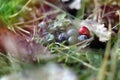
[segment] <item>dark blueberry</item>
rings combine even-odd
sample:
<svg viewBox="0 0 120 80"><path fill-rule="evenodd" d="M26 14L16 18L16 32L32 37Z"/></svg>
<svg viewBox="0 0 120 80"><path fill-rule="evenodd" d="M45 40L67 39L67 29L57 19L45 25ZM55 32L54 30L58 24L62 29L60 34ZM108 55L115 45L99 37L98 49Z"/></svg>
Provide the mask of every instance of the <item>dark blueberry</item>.
<svg viewBox="0 0 120 80"><path fill-rule="evenodd" d="M58 41L60 42L67 41L68 38L66 33L61 33L58 37Z"/></svg>
<svg viewBox="0 0 120 80"><path fill-rule="evenodd" d="M85 35L81 35L79 36L78 37L78 41L82 41L87 39L89 38Z"/></svg>

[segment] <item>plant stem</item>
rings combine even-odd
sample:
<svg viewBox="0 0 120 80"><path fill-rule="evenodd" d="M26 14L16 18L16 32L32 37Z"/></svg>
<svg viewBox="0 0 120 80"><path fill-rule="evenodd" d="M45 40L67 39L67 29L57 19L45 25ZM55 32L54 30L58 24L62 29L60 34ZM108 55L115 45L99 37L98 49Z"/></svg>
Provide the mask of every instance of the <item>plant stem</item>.
<svg viewBox="0 0 120 80"><path fill-rule="evenodd" d="M119 28L118 35L118 39L114 46L113 50L112 48L111 57L111 73L110 80L115 80L115 76L117 65L117 57L119 54L120 53L119 48L120 42L120 38L119 33L120 35L120 30Z"/></svg>
<svg viewBox="0 0 120 80"><path fill-rule="evenodd" d="M73 56L70 56L71 58L82 63L83 65L88 67L89 68L94 69L92 70L98 71L98 69L91 65L85 62L84 61L77 58Z"/></svg>
<svg viewBox="0 0 120 80"><path fill-rule="evenodd" d="M103 62L97 76L97 79L95 80L105 80L105 78L107 70L108 59L110 55L111 49L111 36L109 40L107 43L105 52L103 60ZM109 24L108 27L110 28L108 28L111 33L111 25L109 20Z"/></svg>

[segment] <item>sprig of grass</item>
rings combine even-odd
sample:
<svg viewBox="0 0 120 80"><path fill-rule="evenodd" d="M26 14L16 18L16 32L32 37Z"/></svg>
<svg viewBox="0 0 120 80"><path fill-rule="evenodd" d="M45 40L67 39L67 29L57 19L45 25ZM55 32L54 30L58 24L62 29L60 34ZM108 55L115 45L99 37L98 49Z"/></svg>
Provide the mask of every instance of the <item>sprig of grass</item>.
<svg viewBox="0 0 120 80"><path fill-rule="evenodd" d="M9 18L12 18L16 16L22 12L31 1L32 0L28 0L26 4L21 8L22 9L17 12L9 16Z"/></svg>
<svg viewBox="0 0 120 80"><path fill-rule="evenodd" d="M118 63L118 57L116 56L119 56L120 50L120 45L119 47L120 41L120 29L119 29L117 37L118 37L118 39L113 48L111 54L111 68L110 66L111 70L111 73L110 80L118 79L114 76L117 76L115 75L117 71L117 65L118 67L117 61ZM118 69L118 71L119 71L119 70Z"/></svg>
<svg viewBox="0 0 120 80"><path fill-rule="evenodd" d="M51 46L52 48L53 49L49 48L53 51L50 52L56 51L53 53L57 53L55 54L61 56L60 58L63 56L66 56L64 57L65 59L66 64L68 62L70 62L68 61L72 59L74 61L79 63L79 62L83 64L85 66L96 71L98 70L98 69L94 67L94 66L90 64L85 62L84 60L80 59L80 56L83 56L82 53L85 55L85 53L83 52L78 52L81 51L76 49L78 49L75 45L71 46L66 46L62 44L59 43L56 44L59 45L59 47L54 46L57 45L55 44ZM85 58L85 60L86 60L86 59Z"/></svg>
<svg viewBox="0 0 120 80"><path fill-rule="evenodd" d="M10 27L16 20L16 18L9 18L10 16L16 13L20 10L21 10L22 6L25 4L25 0L1 0L0 11L0 17L5 23L6 24Z"/></svg>

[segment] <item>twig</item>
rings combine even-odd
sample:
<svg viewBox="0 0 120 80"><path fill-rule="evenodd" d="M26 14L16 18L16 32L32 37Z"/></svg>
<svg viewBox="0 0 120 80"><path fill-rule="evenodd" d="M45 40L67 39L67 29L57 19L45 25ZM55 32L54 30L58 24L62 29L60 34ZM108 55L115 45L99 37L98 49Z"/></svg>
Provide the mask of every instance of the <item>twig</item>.
<svg viewBox="0 0 120 80"><path fill-rule="evenodd" d="M96 8L98 7L98 0L94 0L95 9Z"/></svg>
<svg viewBox="0 0 120 80"><path fill-rule="evenodd" d="M70 48L57 42L54 43L61 46L65 49L70 49Z"/></svg>
<svg viewBox="0 0 120 80"><path fill-rule="evenodd" d="M26 30L25 30L22 28L18 26L16 28L19 30L28 34L30 34L30 32Z"/></svg>
<svg viewBox="0 0 120 80"><path fill-rule="evenodd" d="M29 24L37 21L42 19L49 15L55 14L60 12L60 10L54 10L54 11L50 11L50 12L45 13L43 16L41 16L33 20L31 20L26 22L19 22L19 23L16 23L14 24L15 27L17 25ZM44 15L45 15L45 16Z"/></svg>
<svg viewBox="0 0 120 80"><path fill-rule="evenodd" d="M87 44L94 40L94 38L92 36L91 38L80 42L74 45L79 46L85 43L86 44Z"/></svg>

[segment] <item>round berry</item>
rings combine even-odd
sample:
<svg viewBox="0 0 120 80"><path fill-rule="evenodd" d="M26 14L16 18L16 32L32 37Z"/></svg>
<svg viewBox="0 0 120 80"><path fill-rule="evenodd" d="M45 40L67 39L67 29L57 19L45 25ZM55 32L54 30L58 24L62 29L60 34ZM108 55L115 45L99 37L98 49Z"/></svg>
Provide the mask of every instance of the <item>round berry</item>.
<svg viewBox="0 0 120 80"><path fill-rule="evenodd" d="M48 25L43 21L39 23L38 26L40 28L44 28Z"/></svg>
<svg viewBox="0 0 120 80"><path fill-rule="evenodd" d="M80 27L78 31L79 34L81 35L85 35L89 37L90 36L90 32L87 27L83 26L84 27Z"/></svg>
<svg viewBox="0 0 120 80"><path fill-rule="evenodd" d="M55 38L53 34L49 34L45 36L43 40L44 45L45 44L53 42Z"/></svg>
<svg viewBox="0 0 120 80"><path fill-rule="evenodd" d="M82 41L87 39L89 38L85 35L81 35L79 36L78 37L78 41Z"/></svg>
<svg viewBox="0 0 120 80"><path fill-rule="evenodd" d="M73 29L69 29L67 32L67 35L70 36L78 36L78 34L77 30Z"/></svg>
<svg viewBox="0 0 120 80"><path fill-rule="evenodd" d="M58 37L59 42L62 42L67 40L68 38L66 33L61 33Z"/></svg>
<svg viewBox="0 0 120 80"><path fill-rule="evenodd" d="M47 37L47 41L53 41L54 39L54 35L53 34L49 34Z"/></svg>
<svg viewBox="0 0 120 80"><path fill-rule="evenodd" d="M72 45L76 43L77 43L77 36L71 36L68 38L68 42L71 46Z"/></svg>

